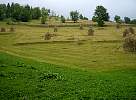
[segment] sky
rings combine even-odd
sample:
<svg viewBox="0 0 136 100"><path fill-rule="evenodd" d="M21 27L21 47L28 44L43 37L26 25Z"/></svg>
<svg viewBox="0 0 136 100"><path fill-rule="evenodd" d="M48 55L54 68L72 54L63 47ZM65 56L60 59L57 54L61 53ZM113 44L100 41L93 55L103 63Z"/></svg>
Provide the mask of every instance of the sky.
<svg viewBox="0 0 136 100"><path fill-rule="evenodd" d="M13 2L18 3L22 5L24 5L28 4L34 7L40 6L38 7L43 7L53 10L58 14L61 15L65 15L63 16L67 17L69 16L69 12L73 10L77 10L85 16L89 18L93 18L92 17L94 13L94 9L95 11L96 6L100 5L104 6L107 10L112 20L116 14L117 15L118 15L122 17L122 18L126 16L132 18L132 19L136 18L136 0L0 0L0 3L9 3Z"/></svg>

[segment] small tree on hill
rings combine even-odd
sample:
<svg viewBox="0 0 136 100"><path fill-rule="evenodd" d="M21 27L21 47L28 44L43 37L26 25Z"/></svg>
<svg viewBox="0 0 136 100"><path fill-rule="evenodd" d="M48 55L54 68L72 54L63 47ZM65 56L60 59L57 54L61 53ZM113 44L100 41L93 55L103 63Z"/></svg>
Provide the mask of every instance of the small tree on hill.
<svg viewBox="0 0 136 100"><path fill-rule="evenodd" d="M117 23L121 23L121 19L120 16L116 15L114 18L114 19L116 22Z"/></svg>
<svg viewBox="0 0 136 100"><path fill-rule="evenodd" d="M75 22L73 23L77 22L77 21L79 18L79 12L75 11L71 11L70 14L71 19Z"/></svg>
<svg viewBox="0 0 136 100"><path fill-rule="evenodd" d="M61 15L61 22L64 23L65 23L65 17Z"/></svg>
<svg viewBox="0 0 136 100"><path fill-rule="evenodd" d="M46 22L49 15L49 10L48 9L42 8L42 12L41 10L42 14L41 23L44 24L46 23L44 22Z"/></svg>
<svg viewBox="0 0 136 100"><path fill-rule="evenodd" d="M84 18L82 14L80 14L79 17L82 21Z"/></svg>
<svg viewBox="0 0 136 100"><path fill-rule="evenodd" d="M82 18L85 20L88 20L88 18L86 17Z"/></svg>
<svg viewBox="0 0 136 100"><path fill-rule="evenodd" d="M107 9L102 6L97 6L95 10L94 17L92 18L95 18L98 25L98 26L103 27L104 25L104 21L109 21L109 14L107 13Z"/></svg>
<svg viewBox="0 0 136 100"><path fill-rule="evenodd" d="M131 21L129 17L124 17L124 20L126 24L129 24Z"/></svg>

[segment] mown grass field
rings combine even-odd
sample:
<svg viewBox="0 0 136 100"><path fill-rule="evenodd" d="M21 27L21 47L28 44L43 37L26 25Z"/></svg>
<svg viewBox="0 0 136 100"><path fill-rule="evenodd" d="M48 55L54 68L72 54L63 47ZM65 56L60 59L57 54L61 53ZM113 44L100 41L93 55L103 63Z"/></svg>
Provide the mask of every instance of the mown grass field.
<svg viewBox="0 0 136 100"><path fill-rule="evenodd" d="M0 71L0 97L2 100L7 99L18 99L43 100L41 99L50 100L89 100L106 98L109 99L136 99L136 54L123 51L122 46L122 33L127 26L123 26L119 29L116 29L114 25L109 25L103 28L94 27L94 36L87 36L88 27L84 27L84 29L80 31L79 27L58 27L58 32L54 33L52 28L31 26L27 25L14 25L16 31L12 33L13 32L0 33ZM44 40L44 34L48 31L56 35L52 39L48 41ZM8 29L12 26L0 23L0 27L4 27ZM134 29L136 30L135 26Z"/></svg>

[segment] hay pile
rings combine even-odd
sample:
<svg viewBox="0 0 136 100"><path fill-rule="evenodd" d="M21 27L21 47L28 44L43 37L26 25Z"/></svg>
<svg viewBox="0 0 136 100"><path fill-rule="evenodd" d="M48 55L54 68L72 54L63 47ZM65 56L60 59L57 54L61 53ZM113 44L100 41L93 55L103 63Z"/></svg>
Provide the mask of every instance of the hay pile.
<svg viewBox="0 0 136 100"><path fill-rule="evenodd" d="M54 30L54 32L58 32L58 29L55 25Z"/></svg>
<svg viewBox="0 0 136 100"><path fill-rule="evenodd" d="M6 32L6 29L2 27L1 30L1 32Z"/></svg>
<svg viewBox="0 0 136 100"><path fill-rule="evenodd" d="M79 28L81 29L79 30L83 30L83 25L81 23Z"/></svg>
<svg viewBox="0 0 136 100"><path fill-rule="evenodd" d="M50 40L52 36L51 35L48 31L47 33L45 33L44 41L45 40Z"/></svg>
<svg viewBox="0 0 136 100"><path fill-rule="evenodd" d="M126 28L123 32L123 37L127 37L125 36L129 35L129 30L127 29Z"/></svg>
<svg viewBox="0 0 136 100"><path fill-rule="evenodd" d="M117 30L118 29L121 27L120 23L117 23L116 26Z"/></svg>
<svg viewBox="0 0 136 100"><path fill-rule="evenodd" d="M94 31L92 27L89 27L88 34L88 36L94 36Z"/></svg>
<svg viewBox="0 0 136 100"><path fill-rule="evenodd" d="M125 36L123 45L123 49L126 51L132 52L136 52L136 34L134 33L134 29L133 28L130 28L125 30L126 32L126 33L123 33L123 36ZM127 33L127 35L125 34Z"/></svg>
<svg viewBox="0 0 136 100"><path fill-rule="evenodd" d="M13 28L12 26L10 29L10 32L14 32L15 30L14 26Z"/></svg>

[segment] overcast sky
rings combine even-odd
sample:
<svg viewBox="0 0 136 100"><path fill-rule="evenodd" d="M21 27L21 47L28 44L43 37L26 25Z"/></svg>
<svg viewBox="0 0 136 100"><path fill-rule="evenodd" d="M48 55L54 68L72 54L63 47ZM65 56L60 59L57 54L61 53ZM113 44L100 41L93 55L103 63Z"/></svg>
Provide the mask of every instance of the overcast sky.
<svg viewBox="0 0 136 100"><path fill-rule="evenodd" d="M63 15L68 16L70 11L73 10L77 10L85 16L89 17L90 18L92 17L95 9L97 5L103 5L106 9L107 7L107 9L109 13L111 18L112 18L116 15L120 15L123 19L124 16L127 16L131 18L136 18L136 0L0 0L0 3L6 3L10 2L8 3L14 2L19 3L23 5L28 4L32 6L36 6L48 8L53 10L60 15L62 14Z"/></svg>

